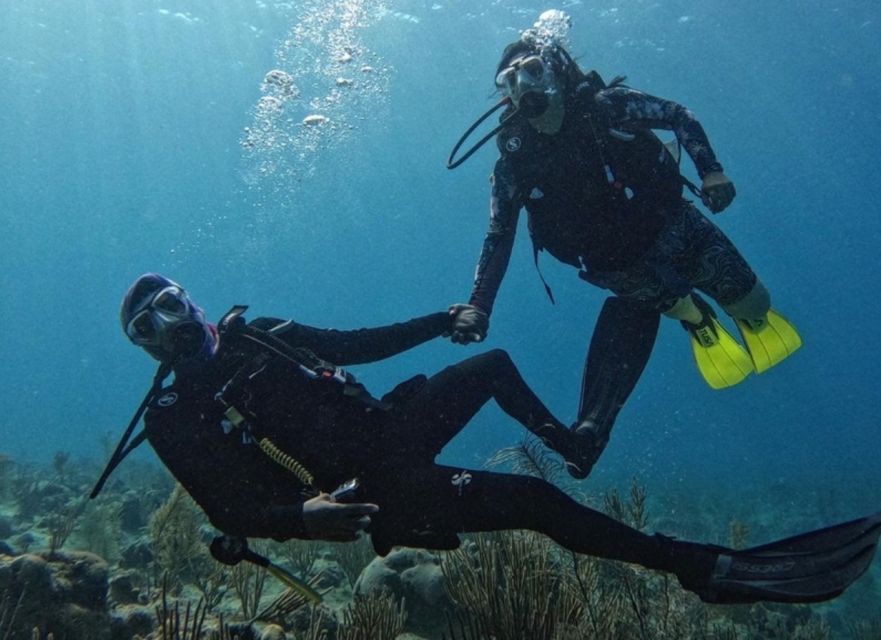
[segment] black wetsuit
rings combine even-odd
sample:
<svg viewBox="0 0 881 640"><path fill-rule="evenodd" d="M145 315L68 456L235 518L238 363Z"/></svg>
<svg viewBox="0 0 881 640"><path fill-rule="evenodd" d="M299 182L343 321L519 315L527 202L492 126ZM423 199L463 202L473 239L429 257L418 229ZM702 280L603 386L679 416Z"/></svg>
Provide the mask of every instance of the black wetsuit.
<svg viewBox="0 0 881 640"><path fill-rule="evenodd" d="M582 279L617 294L606 301L597 322L584 368L578 420L594 423L602 447L619 412L640 377L653 348L660 316L694 288L703 290L724 306L748 294L757 281L754 273L730 241L682 195L683 185L676 159L650 130L670 129L695 163L700 177L722 169L699 122L685 106L618 85L605 88L596 73L583 74L565 98L565 119L556 135L541 134L524 118L516 115L497 137L500 154L491 177L490 223L478 264L470 302L490 315L510 258L521 208L526 208L535 251L546 250L559 260L577 268Z"/></svg>
<svg viewBox="0 0 881 640"><path fill-rule="evenodd" d="M704 290L724 306L747 294L757 279L730 241L683 197L678 162L650 130L669 129L694 161L700 177L722 169L700 124L689 110L679 104L621 86L601 89L596 76L589 73L566 97L563 128L555 135L540 134L524 117L515 117L498 136L499 158L493 171L489 227L477 269L470 302L490 314L508 264L521 207L529 213L529 227L536 250L547 250L558 259L577 268L582 279L664 312L693 287Z"/></svg>
<svg viewBox="0 0 881 640"><path fill-rule="evenodd" d="M665 570L675 569L671 541L640 533L577 503L549 483L530 477L437 465L432 461L446 443L458 433L490 398L529 429L558 423L528 387L505 352L495 349L447 368L430 378L414 378L384 403L376 403L350 375L345 386L329 378L308 379L271 359L253 371L251 365L265 348L222 334L219 351L212 360L177 372L175 380L151 405L145 418L147 438L163 462L206 513L214 526L231 536L284 538L307 537L302 518L302 503L311 495L297 475L273 461L254 441L267 437L277 449L299 461L314 477L312 490L330 491L355 475L362 481L357 500L379 504L380 511L373 516L370 531L377 553L386 554L394 544L454 549L460 532L532 528L577 552L630 561ZM441 334L449 328L449 315L440 313L389 326L355 331L324 330L262 317L252 323L294 346L338 365L361 363L386 358ZM249 429L233 427L217 394L226 397L238 371L247 373Z"/></svg>

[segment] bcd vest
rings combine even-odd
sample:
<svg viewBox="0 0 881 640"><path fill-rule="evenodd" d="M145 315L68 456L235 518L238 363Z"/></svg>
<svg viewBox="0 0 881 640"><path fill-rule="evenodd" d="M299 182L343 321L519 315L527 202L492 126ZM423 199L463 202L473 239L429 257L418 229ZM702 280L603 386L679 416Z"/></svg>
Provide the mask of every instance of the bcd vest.
<svg viewBox="0 0 881 640"><path fill-rule="evenodd" d="M269 331L246 325L241 315L242 308L235 308L220 322L221 342L241 363L214 398L257 425L264 424L310 425L342 415L387 408L388 404L373 397L352 375L331 363L323 360L307 349L292 347Z"/></svg>
<svg viewBox="0 0 881 640"><path fill-rule="evenodd" d="M401 383L381 399L374 398L350 373L318 357L308 349L293 347L268 330L257 327L261 320L247 325L241 317L242 307L234 307L219 324L223 355L232 359L227 370L234 372L213 397L222 406L229 426L243 431L245 436L253 438L275 461L291 469L283 460L294 463L294 467L308 470L325 477L334 460L328 453L332 447L340 458L346 450L355 457L364 456L362 451L352 451L339 440L354 430L369 430L376 422L368 414L387 412L396 403L404 401L424 385L427 377L418 375ZM269 439L271 446L267 446L263 439Z"/></svg>
<svg viewBox="0 0 881 640"><path fill-rule="evenodd" d="M594 73L584 77L593 79L595 83L583 82L578 93L566 100L566 115L561 130L553 137L539 132L524 118L515 116L510 124L498 134L497 143L505 165L511 170L529 216L529 228L536 252L545 248L559 260L574 266L603 270L621 270L645 254L664 224L663 212L681 201L683 183L676 161L661 141L650 130L616 131L595 102L596 91L604 87Z"/></svg>

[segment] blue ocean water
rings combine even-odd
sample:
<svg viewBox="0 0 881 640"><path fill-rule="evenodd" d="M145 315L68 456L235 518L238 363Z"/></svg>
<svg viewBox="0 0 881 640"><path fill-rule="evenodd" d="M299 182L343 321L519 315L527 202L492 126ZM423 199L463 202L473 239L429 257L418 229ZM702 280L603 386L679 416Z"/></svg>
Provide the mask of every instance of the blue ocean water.
<svg viewBox="0 0 881 640"><path fill-rule="evenodd" d="M306 2L146 0L69 2L1 0L0 13L0 252L3 256L0 449L18 459L48 460L56 450L101 458L101 439L121 431L149 385L154 363L130 346L118 328L117 305L130 282L144 271L159 271L183 283L213 318L235 303L251 304L251 314L290 317L310 325L352 328L390 323L466 301L488 218L488 176L496 155L490 144L455 172L444 169L445 156L461 132L494 101L492 80L500 50L549 7L510 0L315 0ZM722 393L708 389L694 368L685 332L666 320L649 366L617 425L610 446L587 487L637 475L658 486L784 489L795 504L817 486L837 490L842 511L852 515L878 507L879 408L881 293L877 248L881 242L881 204L876 185L877 148L881 147L881 9L875 1L698 2L693 0L577 2L559 4L572 18L571 49L582 65L608 76L627 73L631 86L681 102L697 113L739 194L733 207L713 220L733 239L804 336L805 348L777 368ZM463 347L439 340L387 362L354 369L376 394L420 370L429 373L484 348L505 347L547 404L566 422L574 420L584 354L604 293L581 282L572 270L544 255L541 266L559 301L551 306L535 271L523 221L486 344ZM445 462L478 466L497 448L519 442L521 429L491 405L442 454ZM274 68L287 73L298 90L284 95L263 80ZM315 126L301 123L310 114L328 118Z"/></svg>

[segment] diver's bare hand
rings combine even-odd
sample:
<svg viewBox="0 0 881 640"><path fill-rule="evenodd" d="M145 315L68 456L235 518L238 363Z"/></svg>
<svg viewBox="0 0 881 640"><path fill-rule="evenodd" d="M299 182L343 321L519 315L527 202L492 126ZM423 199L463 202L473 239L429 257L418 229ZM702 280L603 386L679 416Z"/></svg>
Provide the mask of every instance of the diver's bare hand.
<svg viewBox="0 0 881 640"><path fill-rule="evenodd" d="M333 501L328 494L323 493L306 501L303 505L303 521L306 532L310 538L331 541L352 541L357 539L362 531L370 525L370 514L376 513L379 509L378 505L367 503L338 503Z"/></svg>

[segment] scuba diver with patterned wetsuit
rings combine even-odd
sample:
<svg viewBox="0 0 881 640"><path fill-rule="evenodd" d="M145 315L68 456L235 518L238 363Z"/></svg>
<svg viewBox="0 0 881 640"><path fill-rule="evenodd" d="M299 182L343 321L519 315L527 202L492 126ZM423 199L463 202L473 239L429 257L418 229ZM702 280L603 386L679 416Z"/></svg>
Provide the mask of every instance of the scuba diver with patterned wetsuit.
<svg viewBox="0 0 881 640"><path fill-rule="evenodd" d="M121 320L126 336L161 363L146 401L145 436L164 464L202 508L213 525L232 538L352 540L366 530L378 555L386 555L395 544L435 549L456 549L460 533L528 528L548 536L572 552L631 562L675 574L683 586L711 602L816 601L837 596L870 565L881 529L881 515L845 523L753 549L741 551L644 534L576 502L554 486L535 477L489 472L434 464L434 458L490 398L527 428L549 423L568 434L526 385L505 352L496 349L451 366L432 377L416 376L378 400L338 365L370 362L392 356L450 331L463 306L386 327L348 331L321 329L270 318L243 320L244 307L235 307L214 327L178 284L158 274L144 274L132 285L122 303ZM246 545L212 544L212 553L222 562L237 563ZM115 454L92 493L93 497L122 457ZM116 453L120 453L140 413L136 414ZM163 380L173 371L173 384L163 387ZM342 482L349 494L334 490Z"/></svg>
<svg viewBox="0 0 881 640"><path fill-rule="evenodd" d="M576 268L581 279L617 294L606 301L597 324L585 367L578 419L572 428L595 453L586 465L568 467L574 478L586 477L606 445L615 418L641 375L654 343L661 314L680 320L689 333L698 369L712 388L726 388L781 361L802 344L794 328L770 306L770 294L729 239L681 195L686 183L715 214L725 209L736 195L733 183L726 177L698 120L684 106L625 87L618 77L607 87L596 72L583 73L561 45L538 39L529 31L505 49L497 69L496 86L506 97L495 108L507 107L495 132L500 153L491 178L490 223L478 264L469 304L476 308L458 316L452 339L463 344L485 339L495 298L510 260L520 209L526 208L536 261L541 250ZM713 309L695 290L708 294L734 319L749 350L745 350L719 323ZM678 148L685 148L703 181L700 191L679 174ZM672 150L655 136L651 129L673 130L679 147Z"/></svg>

